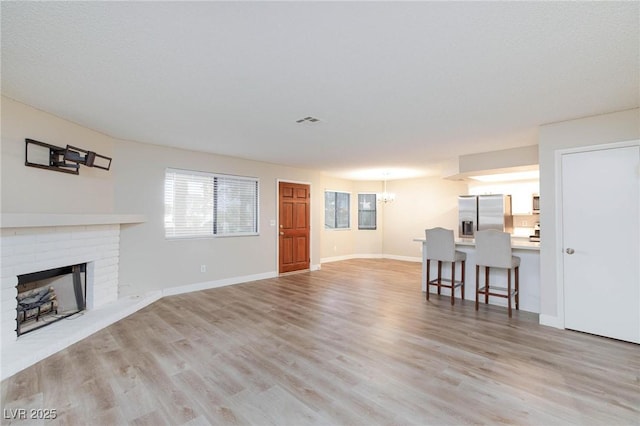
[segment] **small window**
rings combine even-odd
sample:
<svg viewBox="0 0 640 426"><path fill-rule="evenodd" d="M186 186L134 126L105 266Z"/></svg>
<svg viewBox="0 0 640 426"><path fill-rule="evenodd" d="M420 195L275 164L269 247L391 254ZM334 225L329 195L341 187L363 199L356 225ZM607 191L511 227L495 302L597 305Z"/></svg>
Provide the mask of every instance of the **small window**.
<svg viewBox="0 0 640 426"><path fill-rule="evenodd" d="M350 194L346 192L330 191L325 191L325 228L330 229L348 229L350 226Z"/></svg>
<svg viewBox="0 0 640 426"><path fill-rule="evenodd" d="M377 215L376 197L376 193L362 193L358 195L358 229L363 230L376 230L376 213Z"/></svg>
<svg viewBox="0 0 640 426"><path fill-rule="evenodd" d="M173 169L167 169L165 173L165 238L184 238L243 235L258 235L259 195L258 191L259 183L257 178L243 177Z"/></svg>

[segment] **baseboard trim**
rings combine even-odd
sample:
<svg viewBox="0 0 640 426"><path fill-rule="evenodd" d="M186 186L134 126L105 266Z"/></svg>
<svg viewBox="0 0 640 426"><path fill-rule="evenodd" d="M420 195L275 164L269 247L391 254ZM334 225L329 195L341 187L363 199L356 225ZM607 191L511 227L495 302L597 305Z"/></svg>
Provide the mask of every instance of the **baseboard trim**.
<svg viewBox="0 0 640 426"><path fill-rule="evenodd" d="M321 263L329 263L339 261L349 260L362 258L366 258L370 259L375 258L383 258L383 256L379 254L354 254L350 255L346 255L338 256L323 258L321 259Z"/></svg>
<svg viewBox="0 0 640 426"><path fill-rule="evenodd" d="M348 255L329 257L321 259L321 263L327 263L346 260L361 259L387 259L403 261L414 262L422 262L422 258L420 257L401 256L385 254L351 254L353 255Z"/></svg>
<svg viewBox="0 0 640 426"><path fill-rule="evenodd" d="M556 316L547 315L543 314L539 314L539 324L542 325L548 326L560 329L564 329L565 328L563 322Z"/></svg>
<svg viewBox="0 0 640 426"><path fill-rule="evenodd" d="M402 261L422 263L422 258L420 257L400 256L394 255L383 255L383 258Z"/></svg>
<svg viewBox="0 0 640 426"><path fill-rule="evenodd" d="M187 285L173 287L162 290L162 297L187 293L217 288L237 284L266 279L273 278L278 276L277 272L271 271L272 272L235 277L224 279L191 284Z"/></svg>

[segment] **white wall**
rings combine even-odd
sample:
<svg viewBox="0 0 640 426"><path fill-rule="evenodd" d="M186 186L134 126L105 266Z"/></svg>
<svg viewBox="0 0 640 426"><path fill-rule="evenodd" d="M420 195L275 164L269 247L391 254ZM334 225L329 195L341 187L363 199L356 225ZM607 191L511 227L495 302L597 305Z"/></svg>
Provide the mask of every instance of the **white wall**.
<svg viewBox="0 0 640 426"><path fill-rule="evenodd" d="M312 192L311 235L311 265L320 264L320 231L323 218L319 213L323 204L319 173L229 157L138 143L118 141L115 148L115 155L118 160L118 166L115 170L115 208L117 212L145 214L148 220L145 224L123 226L121 237L121 252L120 281L122 294L141 294L151 290L242 277L246 279L255 279L277 274L277 226L271 226L271 221L277 221L277 180L311 183ZM260 216L258 236L171 240L166 240L164 236L164 174L167 167L257 177L260 182ZM201 265L206 265L206 272L201 272Z"/></svg>
<svg viewBox="0 0 640 426"><path fill-rule="evenodd" d="M323 176L318 172L222 156L115 139L4 97L2 101L2 213L128 213L145 215L146 223L121 226L120 240L120 297L168 288L233 279L257 278L276 274L277 268L277 230L270 222L277 219L277 180L310 183L312 190L312 210L311 267L319 265L322 258L365 256L380 256L382 252L383 212L379 211L377 231L357 230L357 192L381 192L382 182L357 182ZM169 241L164 238L163 209L164 172L167 167L188 169L259 177L260 181L260 236ZM78 176L24 166L24 138L30 138L61 146L68 144L90 149L113 158L112 169L107 171L82 167ZM324 189L346 190L352 193L352 228L348 231L324 231ZM201 273L201 265L206 265L207 272Z"/></svg>
<svg viewBox="0 0 640 426"><path fill-rule="evenodd" d="M458 195L467 193L467 186L464 182L446 180L439 177L423 178L393 181L387 182L387 190L396 194L395 201L386 205L383 209L383 255L395 257L421 260L421 244L411 241L415 238L423 238L425 229L439 226L456 230L457 235L458 207Z"/></svg>
<svg viewBox="0 0 640 426"><path fill-rule="evenodd" d="M464 155L459 157L459 173L469 174L475 172L480 172L488 170L538 165L539 162L538 145L529 145L521 147L495 151L472 154Z"/></svg>
<svg viewBox="0 0 640 426"><path fill-rule="evenodd" d="M75 175L25 166L25 138L32 139L65 148L67 144L89 150L111 157L113 153L113 139L102 134L82 127L3 96L1 102L2 145L1 150L1 212L14 213L112 213L114 199L113 172L81 166L80 175Z"/></svg>
<svg viewBox="0 0 640 426"><path fill-rule="evenodd" d="M539 134L541 230L542 239L541 248L541 287L540 291L541 303L541 322L551 325L558 324L558 288L556 254L563 248L556 246L554 237L557 232L555 213L559 177L555 175L555 159L557 150L576 147L595 145L640 139L640 108L541 126Z"/></svg>
<svg viewBox="0 0 640 426"><path fill-rule="evenodd" d="M377 230L358 230L358 193L378 193L382 191L382 183L377 181L351 181L327 176L323 176L322 181L323 191L342 191L350 193L350 229L324 229L324 200L322 210L318 212L322 217L322 238L321 261L325 262L356 257L380 257L382 253L383 217L383 212L379 203L377 207Z"/></svg>
<svg viewBox="0 0 640 426"><path fill-rule="evenodd" d="M457 229L457 196L468 191L465 183L433 177L388 182L388 190L396 193L396 200L379 210L378 231L357 231L357 192L381 191L381 182L357 182L328 178L317 172L215 155L117 140L3 97L2 108L1 208L3 213L133 213L146 215L148 221L142 225L122 225L120 266L121 294L136 294L162 288L272 273L276 272L277 234L269 222L276 218L276 183L278 179L305 182L312 184L312 265L318 265L321 258L360 255L380 255L419 259L421 246L411 239L423 236L425 228L436 226ZM173 167L257 176L261 183L261 236L180 241L165 241L163 231L163 182L165 167ZM557 298L555 250L552 237L555 233L555 185L554 156L557 149L636 139L640 137L640 112L636 109L543 126L540 130L540 162L541 226L544 240L541 252L541 313L549 317L557 316ZM37 169L24 166L24 138L30 138L62 146L70 143L115 158L110 172L82 167L78 176ZM352 193L352 231L324 231L324 189L346 190ZM206 274L199 271L202 264L208 265Z"/></svg>
<svg viewBox="0 0 640 426"><path fill-rule="evenodd" d="M144 294L150 291L189 285L256 278L275 275L277 271L277 229L269 223L277 218L277 179L311 183L312 192L311 265L320 264L324 201L320 173L270 164L115 139L3 97L2 102L2 178L1 185L2 213L129 213L146 215L147 222L140 224L122 225L120 235L119 296ZM260 236L171 241L164 239L163 219L164 215L164 172L166 167L172 167L258 177L260 181ZM82 167L78 176L24 166L24 138L30 138L62 146L69 144L92 150L113 157L112 170L106 171ZM207 265L207 272L201 274L199 265Z"/></svg>

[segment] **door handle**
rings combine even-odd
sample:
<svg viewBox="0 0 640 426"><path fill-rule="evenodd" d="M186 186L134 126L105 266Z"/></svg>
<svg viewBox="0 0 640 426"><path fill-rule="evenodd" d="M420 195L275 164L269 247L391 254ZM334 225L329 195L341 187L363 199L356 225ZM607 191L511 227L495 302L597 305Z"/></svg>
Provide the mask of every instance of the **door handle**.
<svg viewBox="0 0 640 426"><path fill-rule="evenodd" d="M571 255L575 253L575 250L571 248L567 248L566 251L567 254Z"/></svg>
<svg viewBox="0 0 640 426"><path fill-rule="evenodd" d="M284 236L284 232L282 231L280 231L280 235L283 236Z"/></svg>

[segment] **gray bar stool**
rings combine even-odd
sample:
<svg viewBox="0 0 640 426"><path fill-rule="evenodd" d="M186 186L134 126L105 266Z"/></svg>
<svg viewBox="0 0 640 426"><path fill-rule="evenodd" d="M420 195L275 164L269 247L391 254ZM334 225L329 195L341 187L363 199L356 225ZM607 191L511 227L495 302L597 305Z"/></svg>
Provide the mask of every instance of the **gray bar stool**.
<svg viewBox="0 0 640 426"><path fill-rule="evenodd" d="M429 300L429 291L430 285L436 285L438 288L438 294L441 294L441 287L451 288L451 305L454 305L454 299L455 288L461 287L461 298L464 299L465 269L466 253L455 250L455 246L453 230L449 230L439 227L425 230L427 257L426 274L427 272L426 299ZM442 262L451 262L451 279L442 278ZM430 261L438 261L437 278L430 280ZM456 262L461 262L461 281L456 281L455 276Z"/></svg>
<svg viewBox="0 0 640 426"><path fill-rule="evenodd" d="M477 231L475 238L476 248L476 294L475 309L478 310L479 300L480 295L484 295L485 303L488 304L489 300L489 296L503 297L508 299L508 316L512 317L512 296L515 300L515 308L519 310L519 275L520 257L512 256L511 241L511 237L509 233L493 230ZM499 268L507 270L507 287L490 286L490 268ZM482 265L485 269L485 285L480 288L480 268ZM512 289L511 273L512 269L514 270L515 282L515 288Z"/></svg>

